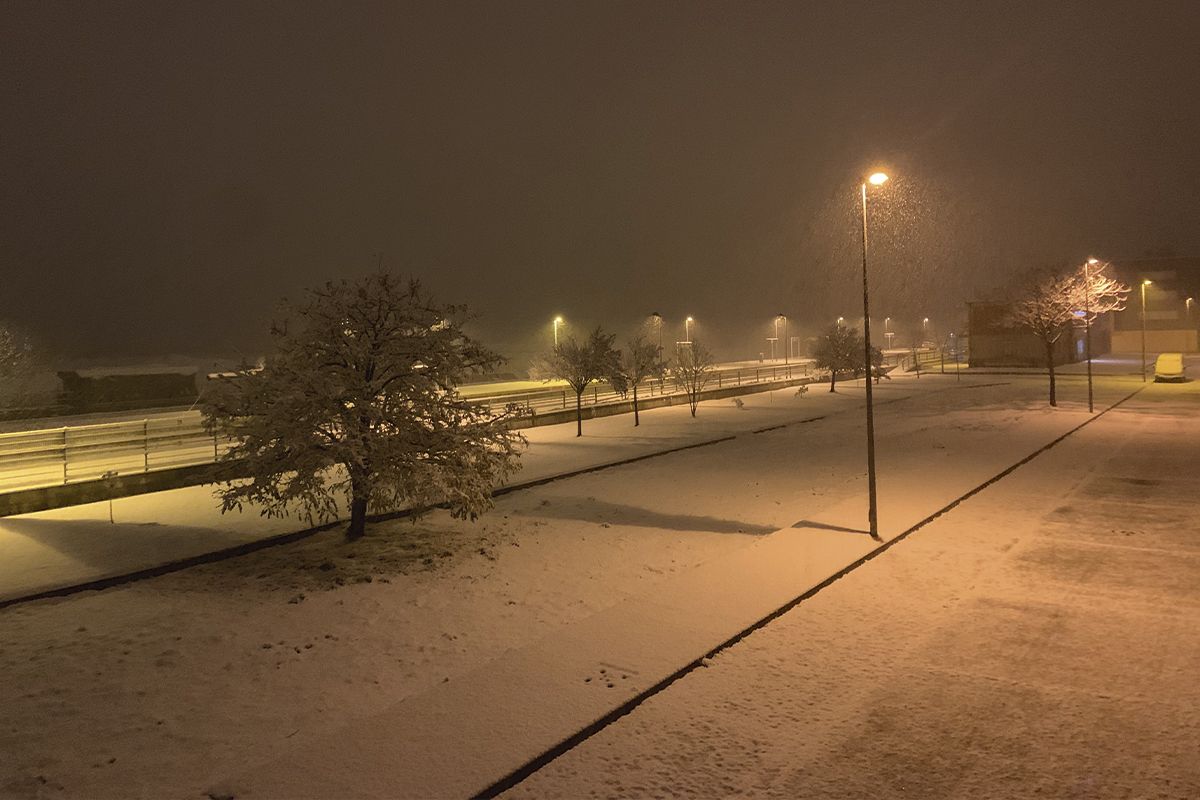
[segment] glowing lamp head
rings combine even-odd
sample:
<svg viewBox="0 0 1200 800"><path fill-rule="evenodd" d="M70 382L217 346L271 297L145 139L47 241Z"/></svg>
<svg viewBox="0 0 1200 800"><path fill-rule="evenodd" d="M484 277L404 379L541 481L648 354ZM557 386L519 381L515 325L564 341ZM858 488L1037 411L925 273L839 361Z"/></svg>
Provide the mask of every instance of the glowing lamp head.
<svg viewBox="0 0 1200 800"><path fill-rule="evenodd" d="M563 322L563 318L560 316L556 316L553 321L557 324L561 324Z"/></svg>
<svg viewBox="0 0 1200 800"><path fill-rule="evenodd" d="M1090 265L1095 265L1099 263L1099 260L1093 257L1089 257L1086 262Z"/></svg>
<svg viewBox="0 0 1200 800"><path fill-rule="evenodd" d="M880 186L887 182L889 178L888 175L882 172L875 172L868 177L867 180L871 185Z"/></svg>
<svg viewBox="0 0 1200 800"><path fill-rule="evenodd" d="M694 322L694 321L693 317L689 316L686 319L687 322Z"/></svg>
<svg viewBox="0 0 1200 800"><path fill-rule="evenodd" d="M1142 281L1142 285L1147 286L1152 285L1153 281L1149 279L1145 279Z"/></svg>

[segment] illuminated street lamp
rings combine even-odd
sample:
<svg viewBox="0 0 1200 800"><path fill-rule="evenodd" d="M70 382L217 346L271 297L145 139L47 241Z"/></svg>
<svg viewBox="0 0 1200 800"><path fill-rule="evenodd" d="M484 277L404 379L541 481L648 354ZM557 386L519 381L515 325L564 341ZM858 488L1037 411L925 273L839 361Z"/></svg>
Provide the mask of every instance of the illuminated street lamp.
<svg viewBox="0 0 1200 800"><path fill-rule="evenodd" d="M778 338L778 323L781 318L784 326L784 361L785 365L788 364L790 344L787 333L787 316L781 313L777 315L776 321L776 335Z"/></svg>
<svg viewBox="0 0 1200 800"><path fill-rule="evenodd" d="M844 317L840 316L837 319L837 325L840 329L843 325L844 321Z"/></svg>
<svg viewBox="0 0 1200 800"><path fill-rule="evenodd" d="M556 350L559 344L558 333L559 326L565 322L561 316L556 316L553 321L553 326L554 346Z"/></svg>
<svg viewBox="0 0 1200 800"><path fill-rule="evenodd" d="M1090 311L1091 279L1090 268L1099 262L1094 258L1088 258L1084 264L1084 275L1085 279L1084 292L1085 349L1087 369L1088 407L1090 413L1094 413L1093 396L1092 358L1090 327Z"/></svg>
<svg viewBox="0 0 1200 800"><path fill-rule="evenodd" d="M1144 279L1141 284L1141 369L1142 381L1146 383L1146 287L1152 284L1152 280Z"/></svg>
<svg viewBox="0 0 1200 800"><path fill-rule="evenodd" d="M1192 319L1192 308L1195 303L1194 297L1187 297L1185 301L1185 305L1188 322L1191 323Z"/></svg>
<svg viewBox="0 0 1200 800"><path fill-rule="evenodd" d="M868 184L879 187L888 180L888 176L880 171L872 174L861 183L862 261L863 313L865 367L866 373L866 420L869 504L868 514L869 532L873 539L881 540L878 529L877 501L875 463L872 368L873 364L870 331L869 297L868 286L868 224L867 191Z"/></svg>
<svg viewBox="0 0 1200 800"><path fill-rule="evenodd" d="M691 345L690 330L690 326L694 321L693 317L687 316L685 320L685 343Z"/></svg>

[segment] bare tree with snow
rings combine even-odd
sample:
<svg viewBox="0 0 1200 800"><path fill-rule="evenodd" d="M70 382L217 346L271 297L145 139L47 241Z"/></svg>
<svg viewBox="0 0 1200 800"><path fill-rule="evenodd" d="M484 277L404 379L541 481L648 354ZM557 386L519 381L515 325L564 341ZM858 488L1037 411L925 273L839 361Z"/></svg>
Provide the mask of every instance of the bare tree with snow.
<svg viewBox="0 0 1200 800"><path fill-rule="evenodd" d="M615 386L619 383L632 392L632 401L635 427L640 426L638 388L641 383L649 379L662 378L666 368L662 356L662 348L655 343L648 341L640 334L627 342L626 348L620 351L616 364L617 370L611 379Z"/></svg>
<svg viewBox="0 0 1200 800"><path fill-rule="evenodd" d="M1049 405L1057 406L1054 354L1055 344L1072 325L1090 313L1089 324L1105 313L1122 310L1130 288L1105 274L1105 264L1090 265L1086 277L1084 268L1073 269L1055 268L1033 270L1022 275L1017 282L1018 297L1011 305L1009 319L1013 324L1027 328L1040 339L1044 347L1049 380Z"/></svg>
<svg viewBox="0 0 1200 800"><path fill-rule="evenodd" d="M817 338L813 354L816 368L830 371L830 392L835 392L838 372L849 372L855 376L864 369L864 341L857 329L838 324L831 326ZM872 356L882 365L882 354L878 350Z"/></svg>
<svg viewBox="0 0 1200 800"><path fill-rule="evenodd" d="M670 369L673 380L687 394L692 418L696 415L701 394L711 378L714 371L715 362L711 353L696 340L684 343L678 343L675 360Z"/></svg>
<svg viewBox="0 0 1200 800"><path fill-rule="evenodd" d="M544 380L558 379L566 381L576 394L577 437L582 435L582 396L587 387L596 381L605 380L618 373L618 352L614 349L615 335L604 333L601 327L597 326L583 343L570 336L563 338L557 346L536 360L530 373Z"/></svg>
<svg viewBox="0 0 1200 800"><path fill-rule="evenodd" d="M347 539L362 537L368 511L447 504L455 517L473 519L492 505L492 488L518 468L522 436L508 429L506 419L460 397L456 388L466 379L497 367L504 359L464 334L465 306L437 304L416 281L405 282L383 271L357 281L331 282L309 291L301 305L287 309L293 323L273 330L277 347L261 369L248 370L213 387L202 401L208 427L229 436L237 443L220 461L222 512L258 504L266 516L282 516L296 508L311 524L337 518L340 498L349 498L350 518Z"/></svg>

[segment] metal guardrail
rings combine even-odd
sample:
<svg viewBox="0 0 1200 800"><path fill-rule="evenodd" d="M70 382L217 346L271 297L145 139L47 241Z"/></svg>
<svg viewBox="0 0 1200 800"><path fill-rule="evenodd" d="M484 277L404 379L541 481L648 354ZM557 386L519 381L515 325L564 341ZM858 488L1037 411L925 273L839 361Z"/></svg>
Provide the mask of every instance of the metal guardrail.
<svg viewBox="0 0 1200 800"><path fill-rule="evenodd" d="M232 446L232 441L206 432L199 411L188 411L172 416L0 434L0 493L53 486L211 463ZM501 411L532 415L574 407L575 399L573 391L555 388L471 398ZM810 362L720 368L714 372L708 388L768 383L811 374ZM595 384L583 395L587 406L627 401L631 394L621 395L606 385ZM642 384L639 393L643 398L684 394L669 378Z"/></svg>
<svg viewBox="0 0 1200 800"><path fill-rule="evenodd" d="M123 475L211 463L230 446L230 442L205 431L199 412L191 412L176 417L88 425L45 430L0 434L0 493L94 480Z"/></svg>

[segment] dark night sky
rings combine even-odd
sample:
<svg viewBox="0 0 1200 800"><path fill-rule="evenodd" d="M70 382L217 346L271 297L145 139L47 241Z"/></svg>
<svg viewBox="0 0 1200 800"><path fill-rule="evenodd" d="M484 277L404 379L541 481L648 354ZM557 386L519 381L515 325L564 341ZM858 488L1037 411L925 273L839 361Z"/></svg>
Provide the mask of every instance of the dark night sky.
<svg viewBox="0 0 1200 800"><path fill-rule="evenodd" d="M689 312L728 355L749 355L776 311L813 326L856 313L856 190L863 169L882 163L898 177L878 196L873 277L879 315L947 319L962 313L962 301L1024 266L1096 254L1113 259L1167 246L1182 254L1200 253L1200 3L667 3L38 2L4 4L0 45L1 173L0 316L18 322L66 354L101 356L256 352L278 298L329 278L363 274L382 252L386 266L420 276L445 300L470 303L486 339L517 355L548 336L552 314L620 330L654 309L674 323Z"/></svg>

